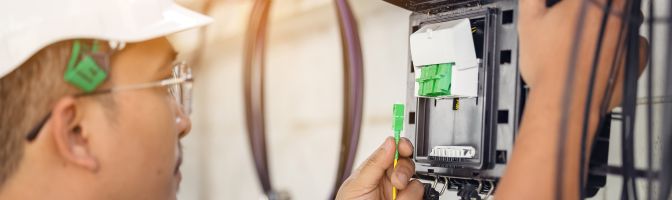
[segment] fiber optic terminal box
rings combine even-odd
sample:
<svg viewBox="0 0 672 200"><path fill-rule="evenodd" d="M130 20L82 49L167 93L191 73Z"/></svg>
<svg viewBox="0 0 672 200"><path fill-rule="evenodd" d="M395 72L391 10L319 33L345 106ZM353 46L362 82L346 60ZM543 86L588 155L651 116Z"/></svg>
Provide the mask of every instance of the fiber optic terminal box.
<svg viewBox="0 0 672 200"><path fill-rule="evenodd" d="M518 71L517 1L513 0L384 0L387 2L411 11L408 40L410 57L407 72L406 119L404 136L410 139L415 146L413 158L416 166L416 177L427 181L444 183L446 190L456 190L462 199L471 199L481 195L492 194L510 159L527 94L527 88ZM588 182L589 186L599 188L606 182L605 177L591 177ZM426 200L430 194L425 192ZM609 135L607 130L607 147ZM442 188L434 188L440 192Z"/></svg>

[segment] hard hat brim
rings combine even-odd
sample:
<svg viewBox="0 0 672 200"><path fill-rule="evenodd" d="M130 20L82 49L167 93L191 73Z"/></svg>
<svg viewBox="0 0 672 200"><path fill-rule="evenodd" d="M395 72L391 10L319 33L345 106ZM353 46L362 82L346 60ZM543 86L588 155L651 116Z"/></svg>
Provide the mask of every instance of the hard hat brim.
<svg viewBox="0 0 672 200"><path fill-rule="evenodd" d="M37 22L28 26L22 27L21 34L9 32L0 34L0 54L0 78L5 76L17 68L24 62L41 49L51 44L61 41L81 38L125 42L129 43L145 41L165 36L182 31L203 26L212 23L212 18L190 10L172 2L171 4L162 9L158 18L141 23L130 24L126 23L108 23L105 25L101 25L100 19L80 17L76 25L64 28L62 24L74 22L66 22L64 17L61 23L43 23ZM60 21L58 19L51 21Z"/></svg>

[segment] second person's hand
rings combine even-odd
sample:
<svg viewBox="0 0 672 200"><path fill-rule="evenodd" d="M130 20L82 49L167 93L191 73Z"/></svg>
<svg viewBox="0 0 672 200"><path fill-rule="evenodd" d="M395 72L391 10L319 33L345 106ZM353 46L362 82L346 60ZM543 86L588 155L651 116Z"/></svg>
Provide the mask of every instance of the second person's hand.
<svg viewBox="0 0 672 200"><path fill-rule="evenodd" d="M350 200L354 199L369 200L388 200L392 199L392 185L398 189L397 199L401 200L422 199L424 192L424 186L417 180L410 180L415 171L415 166L410 157L413 153L413 147L408 139L402 138L399 142L399 158L396 170L393 165L395 150L395 142L392 137L388 137L382 145L343 183L335 199L342 200Z"/></svg>

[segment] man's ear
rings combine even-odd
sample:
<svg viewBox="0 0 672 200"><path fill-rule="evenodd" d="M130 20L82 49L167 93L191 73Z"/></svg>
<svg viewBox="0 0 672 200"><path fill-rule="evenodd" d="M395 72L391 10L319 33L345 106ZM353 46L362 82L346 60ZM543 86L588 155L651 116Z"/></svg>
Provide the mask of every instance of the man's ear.
<svg viewBox="0 0 672 200"><path fill-rule="evenodd" d="M97 171L99 164L97 159L92 155L89 141L89 137L82 128L81 111L81 105L76 104L75 97L64 97L57 102L51 114L51 125L50 129L53 142L57 149L58 154L66 163L81 167L88 170Z"/></svg>

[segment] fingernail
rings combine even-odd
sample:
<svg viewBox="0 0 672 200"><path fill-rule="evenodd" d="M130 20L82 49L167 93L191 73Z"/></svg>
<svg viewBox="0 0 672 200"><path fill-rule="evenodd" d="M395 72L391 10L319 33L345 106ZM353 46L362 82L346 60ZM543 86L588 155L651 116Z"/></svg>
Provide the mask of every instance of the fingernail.
<svg viewBox="0 0 672 200"><path fill-rule="evenodd" d="M399 181L404 182L408 182L409 179L405 174L401 173L397 173L397 179L398 177Z"/></svg>
<svg viewBox="0 0 672 200"><path fill-rule="evenodd" d="M401 138L404 140L410 144L411 144L412 147L412 142L407 138L403 137L405 138Z"/></svg>

